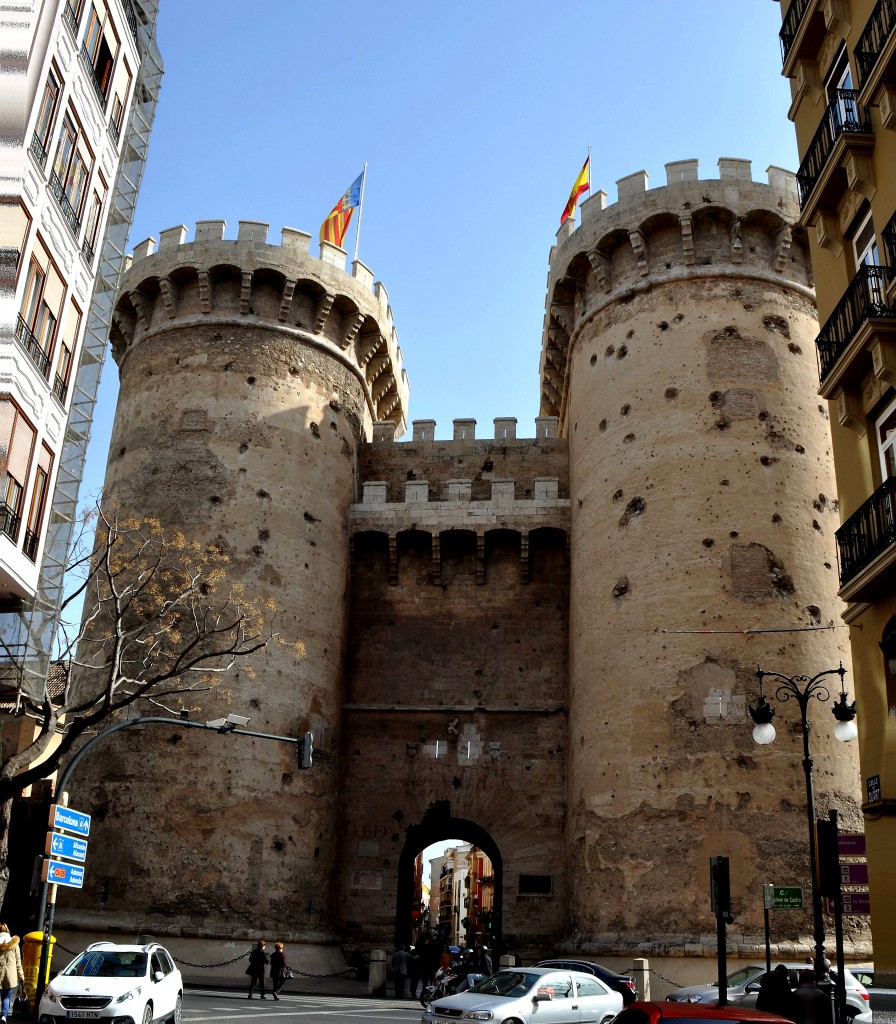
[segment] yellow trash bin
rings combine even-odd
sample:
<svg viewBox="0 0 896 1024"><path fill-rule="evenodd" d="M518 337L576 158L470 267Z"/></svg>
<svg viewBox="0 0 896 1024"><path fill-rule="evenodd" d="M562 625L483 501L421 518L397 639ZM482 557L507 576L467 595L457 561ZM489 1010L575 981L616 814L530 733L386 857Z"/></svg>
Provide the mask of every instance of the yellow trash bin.
<svg viewBox="0 0 896 1024"><path fill-rule="evenodd" d="M43 932L35 931L25 935L22 958L23 962L24 986L32 1009L36 1011L35 1002L41 955L44 938ZM50 978L53 950L56 938L51 935L44 985L48 983Z"/></svg>

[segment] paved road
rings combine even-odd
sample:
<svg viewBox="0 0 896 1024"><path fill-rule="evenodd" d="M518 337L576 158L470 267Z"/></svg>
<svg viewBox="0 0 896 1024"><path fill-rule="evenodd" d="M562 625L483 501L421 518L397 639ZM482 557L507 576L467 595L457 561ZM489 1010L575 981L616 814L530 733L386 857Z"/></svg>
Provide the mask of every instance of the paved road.
<svg viewBox="0 0 896 1024"><path fill-rule="evenodd" d="M183 1020L184 1024L240 1024L251 1022L271 1021L275 1024L364 1024L419 1024L423 1011L418 1001L406 1000L358 998L342 996L294 995L282 994L280 1000L248 1000L242 991L227 991L191 989L185 992Z"/></svg>

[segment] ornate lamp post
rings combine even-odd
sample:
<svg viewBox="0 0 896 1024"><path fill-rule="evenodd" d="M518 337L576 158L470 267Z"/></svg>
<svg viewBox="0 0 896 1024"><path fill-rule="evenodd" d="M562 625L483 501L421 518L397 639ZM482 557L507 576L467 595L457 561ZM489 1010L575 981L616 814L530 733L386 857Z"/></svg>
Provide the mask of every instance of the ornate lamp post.
<svg viewBox="0 0 896 1024"><path fill-rule="evenodd" d="M824 928L816 847L814 790L809 737L810 731L807 713L810 702L814 699L824 702L831 700L831 692L822 680L831 675L840 675L840 693L832 708L832 712L837 721L834 732L837 739L844 742L854 739L857 735L855 702L849 702L844 683L845 670L841 663L838 669L825 670L811 677L804 675L787 676L777 672L766 672L759 667L756 672L759 682L759 694L754 706L748 708L754 722L753 739L759 744L771 744L776 734L772 722L776 709L770 705L763 692L764 678L772 679L776 685L774 697L780 704L795 700L800 710L804 757L802 762L805 774L812 892L813 929L815 945L815 971L819 979L826 977L824 946Z"/></svg>

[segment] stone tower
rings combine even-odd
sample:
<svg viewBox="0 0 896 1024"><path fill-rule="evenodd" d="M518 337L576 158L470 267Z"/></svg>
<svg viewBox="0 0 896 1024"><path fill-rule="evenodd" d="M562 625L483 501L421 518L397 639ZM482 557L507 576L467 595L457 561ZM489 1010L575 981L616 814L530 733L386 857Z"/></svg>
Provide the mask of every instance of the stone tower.
<svg viewBox="0 0 896 1024"><path fill-rule="evenodd" d="M345 251L323 242L320 260L309 255L309 234L284 228L280 246L267 244L268 225L242 220L236 240L223 240L224 221L201 221L187 245L183 226L162 232L157 253L152 239L137 248L117 301L112 345L122 381L105 486L115 504L136 514L148 514L200 541L220 543L231 556L234 576L256 595L274 598L283 637L303 640L307 654L299 661L285 648L268 648L251 679L239 668L228 677L229 702L202 703L207 718L232 711L251 716L250 730L295 737L312 728L315 736L315 771L297 772L294 746L234 737L173 729L170 737L126 731L109 740L102 756L87 761L73 784L73 806L82 794L99 813L90 880L68 920L85 928L108 926L102 912L115 907L117 928L229 938L276 926L291 941L332 940L331 884L335 850L339 739L347 629L349 546L345 511L356 498L357 446L372 437L377 420L389 432L403 431L408 387L385 290L359 261L345 273ZM137 833L120 842L122 822Z"/></svg>
<svg viewBox="0 0 896 1024"><path fill-rule="evenodd" d="M752 181L749 160L721 159L717 180L699 180L696 160L667 164L667 187L648 190L646 172L621 179L615 206L598 193L581 206L581 226L566 223L551 254L542 360L541 414L558 416L569 445L571 516L570 665L568 816L569 877L577 881L569 909L570 933L604 951L632 949L647 935L666 953L715 943L708 899L709 857L731 857L736 922L728 935L761 936L763 882L807 886L807 826L799 715L794 704L778 706L778 740L769 747L755 747L745 705L756 692L756 664L791 675L836 668L848 649L837 590L834 531L838 523L826 408L818 399L813 338L817 327L806 242L794 227L799 211L793 174L770 167L768 184ZM860 830L856 750L834 741L830 703L810 708L818 812L837 807L845 831ZM811 935L809 912L775 917L778 939Z"/></svg>

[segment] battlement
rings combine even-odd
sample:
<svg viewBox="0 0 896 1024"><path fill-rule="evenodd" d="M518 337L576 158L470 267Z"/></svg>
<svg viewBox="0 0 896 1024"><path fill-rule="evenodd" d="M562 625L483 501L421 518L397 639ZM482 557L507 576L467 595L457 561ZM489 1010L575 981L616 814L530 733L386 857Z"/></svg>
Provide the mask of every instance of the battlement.
<svg viewBox="0 0 896 1024"><path fill-rule="evenodd" d="M650 190L647 171L640 171L617 180L617 203L607 206L607 192L598 189L581 205L579 226L570 218L557 233L557 243L551 248L541 360L541 412L551 415L562 415L569 351L581 326L616 301L627 301L664 283L713 278L748 279L776 285L786 284L811 300L811 264L804 230L797 225L800 214L795 174L774 166L767 168L767 182L753 181L749 159L720 158L718 178L700 179L697 159L666 163L667 184Z"/></svg>
<svg viewBox="0 0 896 1024"><path fill-rule="evenodd" d="M528 442L529 438L517 438L517 419L513 417L495 417L493 439L502 442L519 440ZM406 443L431 442L436 443L435 433L437 422L431 419L412 420L412 440ZM467 442L476 441L476 420L471 418L460 418L453 421L453 441ZM557 438L558 421L556 416L540 416L535 418L535 438ZM396 433L394 424L390 421L374 423L373 442L394 441ZM439 440L440 445L447 442Z"/></svg>
<svg viewBox="0 0 896 1024"><path fill-rule="evenodd" d="M185 224L161 230L158 241L151 237L137 245L126 265L113 317L112 354L121 365L129 350L150 335L173 326L173 322L239 321L297 333L306 341L346 362L364 380L372 421L391 421L400 435L405 427L409 385L386 288L361 261L352 261L350 273L346 271L346 250L324 241L318 258L310 252L311 234L284 226L278 245L268 243L269 224L257 221L240 220L236 239L225 239L226 221L213 219L196 221L193 240L188 242Z"/></svg>

